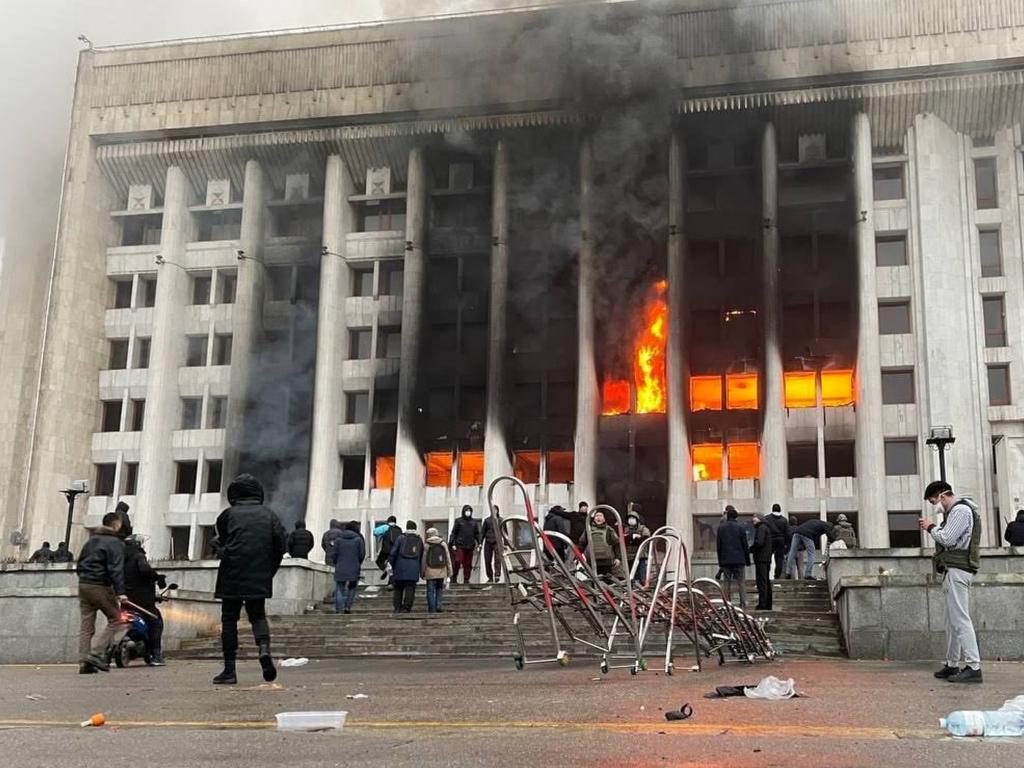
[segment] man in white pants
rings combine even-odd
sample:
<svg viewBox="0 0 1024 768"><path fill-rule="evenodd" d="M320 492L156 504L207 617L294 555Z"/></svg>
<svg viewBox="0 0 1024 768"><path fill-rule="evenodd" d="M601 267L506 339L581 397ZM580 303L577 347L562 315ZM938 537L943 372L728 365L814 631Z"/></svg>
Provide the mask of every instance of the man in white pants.
<svg viewBox="0 0 1024 768"><path fill-rule="evenodd" d="M943 481L934 481L927 486L923 497L931 504L940 506L945 513L944 522L940 527L926 518L920 518L920 527L928 532L936 544L936 553L933 558L937 572L944 574L942 587L945 598L945 628L947 640L946 664L934 677L954 683L981 683L980 654L975 632L969 612L969 592L972 580L980 565L979 552L981 525L976 503L964 498L957 499L950 485ZM958 666L962 655L966 665L963 669Z"/></svg>

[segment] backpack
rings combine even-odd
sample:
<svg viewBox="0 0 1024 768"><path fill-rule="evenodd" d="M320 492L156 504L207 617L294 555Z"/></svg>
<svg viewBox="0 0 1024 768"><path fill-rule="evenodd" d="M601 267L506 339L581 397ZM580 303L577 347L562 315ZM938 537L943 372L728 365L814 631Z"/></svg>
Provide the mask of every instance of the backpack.
<svg viewBox="0 0 1024 768"><path fill-rule="evenodd" d="M434 543L427 548L426 563L427 567L435 569L445 568L447 564L446 549L445 545L440 543Z"/></svg>
<svg viewBox="0 0 1024 768"><path fill-rule="evenodd" d="M398 537L401 535L396 526L389 525L387 531L381 536L380 547L380 551L384 556L388 556Z"/></svg>
<svg viewBox="0 0 1024 768"><path fill-rule="evenodd" d="M399 555L405 558L411 558L418 559L422 556L423 546L422 540L417 534L409 533L404 534L402 546Z"/></svg>

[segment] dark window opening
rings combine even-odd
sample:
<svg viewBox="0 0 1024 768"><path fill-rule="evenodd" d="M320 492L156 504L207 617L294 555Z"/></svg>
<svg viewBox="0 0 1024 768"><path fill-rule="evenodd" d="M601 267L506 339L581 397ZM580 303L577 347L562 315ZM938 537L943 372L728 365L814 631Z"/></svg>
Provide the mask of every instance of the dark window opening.
<svg viewBox="0 0 1024 768"><path fill-rule="evenodd" d="M100 432L115 432L120 431L120 427L123 403L120 399L115 401L102 401L101 424Z"/></svg>
<svg viewBox="0 0 1024 768"><path fill-rule="evenodd" d="M364 232L393 231L405 231L406 207L406 200L380 200L378 201L366 201L361 205L357 231Z"/></svg>
<svg viewBox="0 0 1024 768"><path fill-rule="evenodd" d="M131 279L125 280L114 280L114 294L113 309L123 309L131 307L131 303L133 283Z"/></svg>
<svg viewBox="0 0 1024 768"><path fill-rule="evenodd" d="M189 558L189 550L190 528L187 526L169 526L170 536L170 559L173 561L187 561Z"/></svg>
<svg viewBox="0 0 1024 768"><path fill-rule="evenodd" d="M369 297L373 296L373 268L368 269L357 269L353 270L353 290L352 295L356 297Z"/></svg>
<svg viewBox="0 0 1024 768"><path fill-rule="evenodd" d="M876 165L873 169L873 183L874 197L875 201L894 200L901 200L905 198L904 179L904 168L903 163L898 164Z"/></svg>
<svg viewBox="0 0 1024 768"><path fill-rule="evenodd" d="M364 456L341 456L341 488L344 490L362 490L364 485L365 469L366 465Z"/></svg>
<svg viewBox="0 0 1024 768"><path fill-rule="evenodd" d="M369 329L360 329L350 331L349 339L350 341L350 350L349 359L358 360L370 359L372 356L372 331Z"/></svg>
<svg viewBox="0 0 1024 768"><path fill-rule="evenodd" d="M397 423L398 403L397 391L392 389L376 389L374 395L374 421L377 423Z"/></svg>
<svg viewBox="0 0 1024 768"><path fill-rule="evenodd" d="M112 339L109 343L109 349L108 370L122 370L127 368L128 354L128 339Z"/></svg>
<svg viewBox="0 0 1024 768"><path fill-rule="evenodd" d="M855 453L855 442L841 441L826 441L824 446L825 458L825 471L826 477L856 477Z"/></svg>
<svg viewBox="0 0 1024 768"><path fill-rule="evenodd" d="M988 296L982 298L985 335L985 347L1003 347L1007 345L1005 317L1005 301L1003 296Z"/></svg>
<svg viewBox="0 0 1024 768"><path fill-rule="evenodd" d="M130 402L130 410L129 431L142 431L144 426L145 414L145 399L132 399Z"/></svg>
<svg viewBox="0 0 1024 768"><path fill-rule="evenodd" d="M135 342L135 356L134 369L147 369L149 366L151 343L150 337L136 337Z"/></svg>
<svg viewBox="0 0 1024 768"><path fill-rule="evenodd" d="M917 442L913 440L885 440L885 473L890 476L911 475L918 475L917 454Z"/></svg>
<svg viewBox="0 0 1024 768"><path fill-rule="evenodd" d="M181 398L181 424L180 428L183 430L192 430L201 428L201 418L202 398L198 397L190 397L186 398Z"/></svg>
<svg viewBox="0 0 1024 768"><path fill-rule="evenodd" d="M230 365L231 361L233 338L232 334L217 334L214 336L213 355L213 365Z"/></svg>
<svg viewBox="0 0 1024 768"><path fill-rule="evenodd" d="M1009 370L1009 365L990 365L987 369L989 398L989 405L996 406L1010 405L1011 401Z"/></svg>
<svg viewBox="0 0 1024 768"><path fill-rule="evenodd" d="M192 305L208 305L210 301L212 285L212 277L209 275L197 275L192 278Z"/></svg>
<svg viewBox="0 0 1024 768"><path fill-rule="evenodd" d="M237 287L237 277L235 273L231 272L218 272L219 292L219 302L223 304L234 304Z"/></svg>
<svg viewBox="0 0 1024 768"><path fill-rule="evenodd" d="M998 179L996 158L983 158L974 161L974 167L976 198L977 209L990 209L997 208L999 204L998 197Z"/></svg>
<svg viewBox="0 0 1024 768"><path fill-rule="evenodd" d="M403 295L404 279L403 265L400 263L386 263L381 265L381 288L380 293L384 295L401 297Z"/></svg>
<svg viewBox="0 0 1024 768"><path fill-rule="evenodd" d="M187 336L186 358L185 363L186 367L201 367L206 365L207 355L207 345L208 337L204 335L202 336Z"/></svg>
<svg viewBox="0 0 1024 768"><path fill-rule="evenodd" d="M237 240L240 236L242 212L239 208L219 211L201 211L194 214L196 225L196 242L207 242L233 240Z"/></svg>
<svg viewBox="0 0 1024 768"><path fill-rule="evenodd" d="M221 493L223 460L206 460L205 485L205 493Z"/></svg>
<svg viewBox="0 0 1024 768"><path fill-rule="evenodd" d="M139 214L121 217L121 233L120 246L128 246L160 245L161 241L162 214Z"/></svg>
<svg viewBox="0 0 1024 768"><path fill-rule="evenodd" d="M890 511L888 515L889 535L889 546L893 548L919 548L921 544L921 535L918 521L921 513L914 511L902 511L898 512Z"/></svg>
<svg viewBox="0 0 1024 768"><path fill-rule="evenodd" d="M1001 238L999 229L979 231L979 252L982 277L997 277L1002 275Z"/></svg>
<svg viewBox="0 0 1024 768"><path fill-rule="evenodd" d="M818 456L816 443L789 443L787 447L787 457L789 479L804 478L818 478Z"/></svg>
<svg viewBox="0 0 1024 768"><path fill-rule="evenodd" d="M110 496L114 495L116 466L114 463L100 463L95 465L95 477L94 496Z"/></svg>
<svg viewBox="0 0 1024 768"><path fill-rule="evenodd" d="M175 494L192 494L195 492L198 469L198 461L181 461L175 463L176 469Z"/></svg>
<svg viewBox="0 0 1024 768"><path fill-rule="evenodd" d="M226 427L227 409L227 398L222 396L214 396L209 398L207 416L207 429L222 429Z"/></svg>
<svg viewBox="0 0 1024 768"><path fill-rule="evenodd" d="M122 494L130 496L137 494L138 474L139 463L134 462L125 462L122 466Z"/></svg>
<svg viewBox="0 0 1024 768"><path fill-rule="evenodd" d="M910 370L883 370L881 375L883 404L909 404L915 402L914 370Z"/></svg>
<svg viewBox="0 0 1024 768"><path fill-rule="evenodd" d="M378 331L378 358L393 359L401 358L401 329L396 327L390 328L380 328Z"/></svg>
<svg viewBox="0 0 1024 768"><path fill-rule="evenodd" d="M137 307L144 308L151 308L155 306L157 285L157 279L154 275L150 277L142 277L139 281L139 294L137 302Z"/></svg>
<svg viewBox="0 0 1024 768"><path fill-rule="evenodd" d="M911 326L910 303L906 301L888 303L879 303L878 308L879 332L884 335L891 334L906 334L911 333Z"/></svg>
<svg viewBox="0 0 1024 768"><path fill-rule="evenodd" d="M876 237L876 266L903 266L907 264L907 240L905 235L888 235Z"/></svg>
<svg viewBox="0 0 1024 768"><path fill-rule="evenodd" d="M346 394L346 424L361 424L366 423L369 409L369 396L368 392L350 392Z"/></svg>

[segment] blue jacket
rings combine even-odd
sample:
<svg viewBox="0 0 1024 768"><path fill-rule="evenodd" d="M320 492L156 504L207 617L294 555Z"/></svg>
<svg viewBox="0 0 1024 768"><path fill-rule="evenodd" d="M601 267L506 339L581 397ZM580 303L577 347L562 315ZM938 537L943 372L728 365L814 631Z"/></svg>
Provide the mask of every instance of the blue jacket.
<svg viewBox="0 0 1024 768"><path fill-rule="evenodd" d="M362 562L365 558L365 542L360 533L345 528L334 540L335 546L329 556L331 563L335 565L335 580L339 582L344 581L357 581L360 575Z"/></svg>
<svg viewBox="0 0 1024 768"><path fill-rule="evenodd" d="M401 554L407 534L403 533L396 541L392 548L389 560L393 569L393 580L398 581L419 581L421 569L422 544L420 548L420 554L413 558L403 557Z"/></svg>

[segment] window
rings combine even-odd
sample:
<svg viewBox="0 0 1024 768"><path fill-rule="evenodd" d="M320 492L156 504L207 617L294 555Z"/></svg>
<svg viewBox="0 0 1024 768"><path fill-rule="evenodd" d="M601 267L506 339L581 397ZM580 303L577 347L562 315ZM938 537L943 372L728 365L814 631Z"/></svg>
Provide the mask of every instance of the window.
<svg viewBox="0 0 1024 768"><path fill-rule="evenodd" d="M404 282L403 263L384 263L381 267L381 286L380 293L384 295L400 297L403 295Z"/></svg>
<svg viewBox="0 0 1024 768"><path fill-rule="evenodd" d="M292 271L291 267L274 266L267 268L267 290L270 301L287 301L291 299Z"/></svg>
<svg viewBox="0 0 1024 768"><path fill-rule="evenodd" d="M401 354L401 328L392 327L390 328L380 328L378 332L378 358L400 358Z"/></svg>
<svg viewBox="0 0 1024 768"><path fill-rule="evenodd" d="M907 404L915 402L915 391L913 374L912 370L883 370L881 375L882 385L883 404Z"/></svg>
<svg viewBox="0 0 1024 768"><path fill-rule="evenodd" d="M921 544L921 534L918 522L921 513L915 511L890 511L888 515L889 533L889 546L895 548L919 548Z"/></svg>
<svg viewBox="0 0 1024 768"><path fill-rule="evenodd" d="M120 426L123 402L120 399L115 401L103 401L101 412L101 432L115 432L120 431Z"/></svg>
<svg viewBox="0 0 1024 768"><path fill-rule="evenodd" d="M201 420L202 398L196 397L190 397L186 398L181 398L181 410L182 416L180 429L187 430L199 429L201 426Z"/></svg>
<svg viewBox="0 0 1024 768"><path fill-rule="evenodd" d="M214 549L214 542L217 537L215 526L210 525L199 526L198 530L201 538L200 545L200 557L204 560L211 560L219 558Z"/></svg>
<svg viewBox="0 0 1024 768"><path fill-rule="evenodd" d="M143 308L150 308L155 306L157 283L157 276L145 276L140 278L138 295L137 306Z"/></svg>
<svg viewBox="0 0 1024 768"><path fill-rule="evenodd" d="M712 516L700 516L694 518L694 551L709 552L716 552L717 546L717 531L721 521L721 515L716 515Z"/></svg>
<svg viewBox="0 0 1024 768"><path fill-rule="evenodd" d="M219 460L206 460L204 493L218 494L221 492L222 478L222 471L223 461Z"/></svg>
<svg viewBox="0 0 1024 768"><path fill-rule="evenodd" d="M992 365L987 367L989 398L989 405L996 406L1008 405L1011 403L1010 390L1009 365Z"/></svg>
<svg viewBox="0 0 1024 768"><path fill-rule="evenodd" d="M826 407L838 407L851 405L855 402L854 391L854 373L852 369L821 370L822 404Z"/></svg>
<svg viewBox="0 0 1024 768"><path fill-rule="evenodd" d="M210 396L208 403L206 429L222 429L226 427L227 409L227 397L219 396Z"/></svg>
<svg viewBox="0 0 1024 768"><path fill-rule="evenodd" d="M890 476L911 475L918 475L917 454L917 441L912 440L885 440L885 473Z"/></svg>
<svg viewBox="0 0 1024 768"><path fill-rule="evenodd" d="M977 209L992 209L998 207L998 188L996 158L984 158L974 160L974 168L976 199Z"/></svg>
<svg viewBox="0 0 1024 768"><path fill-rule="evenodd" d="M426 487L448 487L451 483L451 474L453 462L453 458L451 453L443 452L434 452L425 454L426 482Z"/></svg>
<svg viewBox="0 0 1024 768"><path fill-rule="evenodd" d="M907 241L905 235L888 235L876 237L876 266L903 266L907 264Z"/></svg>
<svg viewBox="0 0 1024 768"><path fill-rule="evenodd" d="M215 334L214 338L213 353L213 365L230 365L231 361L233 336L230 334Z"/></svg>
<svg viewBox="0 0 1024 768"><path fill-rule="evenodd" d="M136 462L127 462L122 465L122 494L131 496L137 494L138 476L138 470L139 464Z"/></svg>
<svg viewBox="0 0 1024 768"><path fill-rule="evenodd" d="M95 477L94 496L110 496L114 495L115 489L115 477L116 465L113 463L100 463L95 465Z"/></svg>
<svg viewBox="0 0 1024 768"><path fill-rule="evenodd" d="M981 277L997 277L1002 275L1001 244L1001 238L999 229L979 231L979 249L981 272Z"/></svg>
<svg viewBox="0 0 1024 768"><path fill-rule="evenodd" d="M132 279L118 280L114 281L114 296L113 309L119 309L130 308L132 295Z"/></svg>
<svg viewBox="0 0 1024 768"><path fill-rule="evenodd" d="M392 389L377 389L374 394L374 421L378 423L397 423L398 404L397 391Z"/></svg>
<svg viewBox="0 0 1024 768"><path fill-rule="evenodd" d="M353 270L353 296L360 297L373 297L373 268L367 269L357 269Z"/></svg>
<svg viewBox="0 0 1024 768"><path fill-rule="evenodd" d="M121 235L120 246L158 245L161 241L162 214L139 214L121 217Z"/></svg>
<svg viewBox="0 0 1024 768"><path fill-rule="evenodd" d="M175 463L176 467L176 471L175 494L193 494L195 491L198 468L198 461L180 461Z"/></svg>
<svg viewBox="0 0 1024 768"><path fill-rule="evenodd" d="M786 408L814 408L817 403L817 373L813 371L790 371L784 373L784 402Z"/></svg>
<svg viewBox="0 0 1024 768"><path fill-rule="evenodd" d="M350 351L349 358L356 360L370 359L372 356L371 351L372 333L370 329L359 329L350 331Z"/></svg>
<svg viewBox="0 0 1024 768"><path fill-rule="evenodd" d="M112 339L109 343L109 351L108 370L121 370L127 368L128 352L128 339Z"/></svg>
<svg viewBox="0 0 1024 768"><path fill-rule="evenodd" d="M574 482L574 455L573 451L549 451L546 455L546 462L547 480L549 484L565 484Z"/></svg>
<svg viewBox="0 0 1024 768"><path fill-rule="evenodd" d="M848 441L826 441L824 446L825 460L825 477L856 477L855 458L855 443Z"/></svg>
<svg viewBox="0 0 1024 768"><path fill-rule="evenodd" d="M365 456L341 456L341 488L344 490L362 490L364 485L365 467L366 465Z"/></svg>
<svg viewBox="0 0 1024 768"><path fill-rule="evenodd" d="M189 550L190 528L187 526L169 526L170 536L170 559L173 561L187 561L189 558Z"/></svg>
<svg viewBox="0 0 1024 768"><path fill-rule="evenodd" d="M201 242L232 240L238 239L240 235L242 213L240 209L213 211L203 211L195 213L196 229L196 241Z"/></svg>
<svg viewBox="0 0 1024 768"><path fill-rule="evenodd" d="M694 481L713 480L722 480L723 450L721 444L710 444L695 444L692 448L692 469Z"/></svg>
<svg viewBox="0 0 1024 768"><path fill-rule="evenodd" d="M485 388L481 387L471 387L463 386L460 392L459 419L466 421L482 421L485 415L486 407L486 399Z"/></svg>
<svg viewBox="0 0 1024 768"><path fill-rule="evenodd" d="M884 335L891 334L906 334L911 332L910 302L906 301L888 303L880 303L878 307L879 333Z"/></svg>
<svg viewBox="0 0 1024 768"><path fill-rule="evenodd" d="M1005 318L1005 301L1003 296L987 296L982 298L985 333L985 347L1002 347L1007 345Z"/></svg>
<svg viewBox="0 0 1024 768"><path fill-rule="evenodd" d="M377 456L374 462L374 470L373 485L375 488L388 490L393 488L394 482L395 456Z"/></svg>
<svg viewBox="0 0 1024 768"><path fill-rule="evenodd" d="M483 452L470 452L460 452L459 459L458 482L460 486L482 486L484 482L484 456Z"/></svg>
<svg viewBox="0 0 1024 768"><path fill-rule="evenodd" d="M185 365L188 367L200 367L206 365L207 353L207 336L187 336L187 343L186 358Z"/></svg>
<svg viewBox="0 0 1024 768"><path fill-rule="evenodd" d="M144 426L145 408L146 399L132 399L130 402L129 431L142 431Z"/></svg>
<svg viewBox="0 0 1024 768"><path fill-rule="evenodd" d="M539 451L518 451L514 453L513 466L513 473L515 477L525 484L537 484L540 480L540 467L541 455Z"/></svg>
<svg viewBox="0 0 1024 768"><path fill-rule="evenodd" d="M151 343L150 337L136 337L134 355L135 358L133 367L136 369L147 369L149 366Z"/></svg>
<svg viewBox="0 0 1024 768"><path fill-rule="evenodd" d="M734 479L745 479L756 478L760 475L759 452L758 443L748 442L746 443L730 443L727 449L729 478Z"/></svg>
<svg viewBox="0 0 1024 768"><path fill-rule="evenodd" d="M788 474L790 479L801 478L816 478L818 474L817 443L788 443L787 448L787 456Z"/></svg>
<svg viewBox="0 0 1024 768"><path fill-rule="evenodd" d="M707 410L718 411L722 409L722 381L719 375L713 376L691 376L690 383L691 412Z"/></svg>
<svg viewBox="0 0 1024 768"><path fill-rule="evenodd" d="M894 200L901 200L905 198L903 164L876 165L873 169L873 185L874 197L875 201Z"/></svg>
<svg viewBox="0 0 1024 768"><path fill-rule="evenodd" d="M404 200L380 200L365 202L360 209L360 219L358 225L358 231L366 232L387 231L401 231L405 229L405 218L406 204Z"/></svg>
<svg viewBox="0 0 1024 768"><path fill-rule="evenodd" d="M361 424L366 423L369 411L369 396L368 392L351 392L346 394L346 424Z"/></svg>
<svg viewBox="0 0 1024 768"><path fill-rule="evenodd" d="M211 275L197 275L192 277L192 305L207 305L210 303L212 280Z"/></svg>
<svg viewBox="0 0 1024 768"><path fill-rule="evenodd" d="M219 291L218 296L219 303L226 304L234 304L237 287L237 275L233 272L218 272Z"/></svg>

